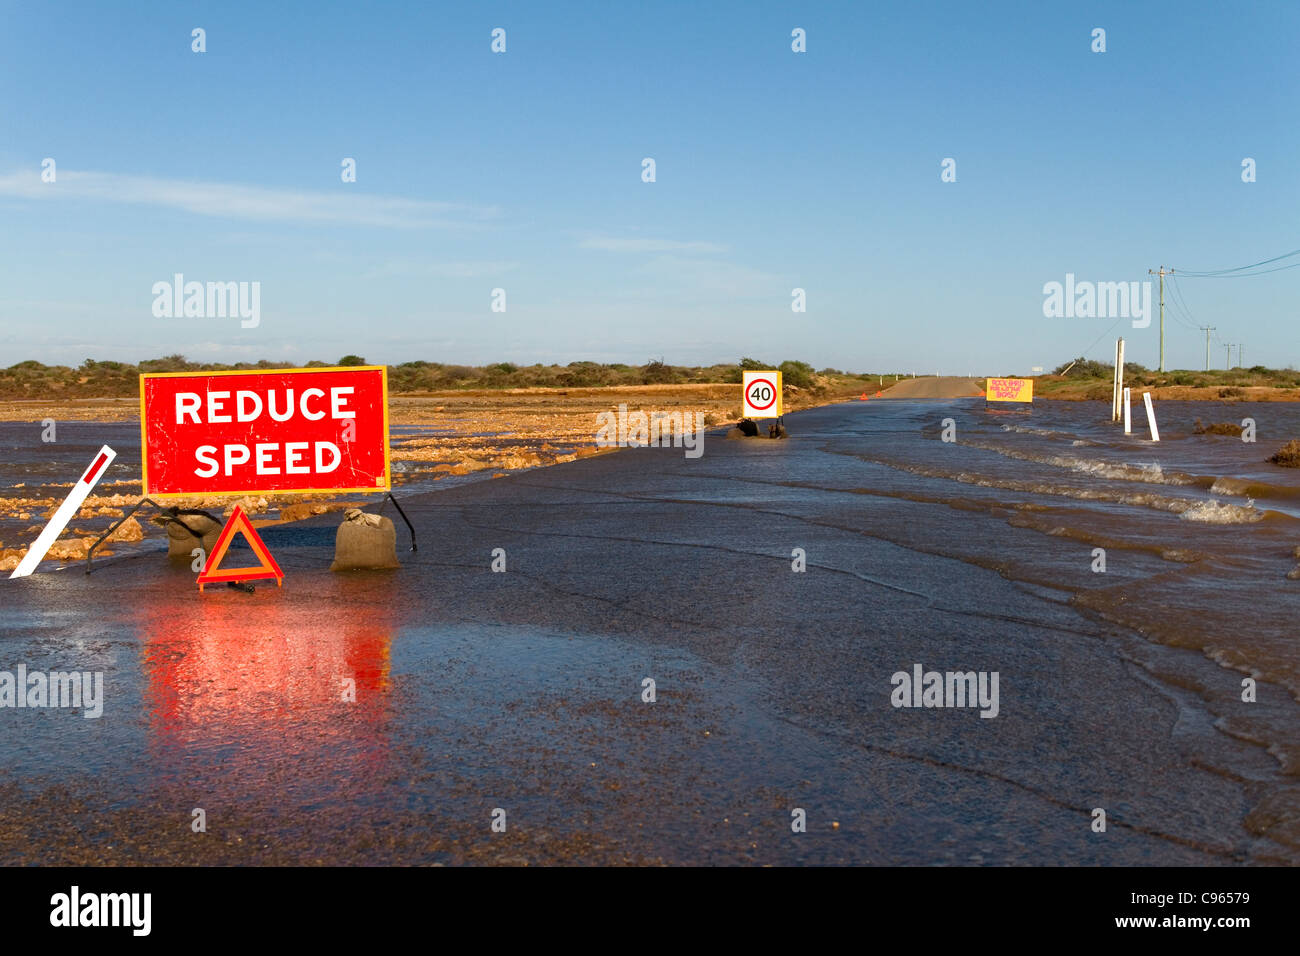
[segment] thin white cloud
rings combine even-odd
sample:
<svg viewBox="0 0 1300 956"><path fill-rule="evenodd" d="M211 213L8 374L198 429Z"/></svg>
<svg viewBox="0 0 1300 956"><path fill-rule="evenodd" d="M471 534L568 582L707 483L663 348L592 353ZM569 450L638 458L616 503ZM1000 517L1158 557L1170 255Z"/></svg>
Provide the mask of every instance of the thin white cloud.
<svg viewBox="0 0 1300 956"><path fill-rule="evenodd" d="M660 255L638 265L632 274L653 280L656 295L684 294L694 296L704 295L739 300L745 299L782 298L788 305L789 285L781 277L742 265L720 260L692 258L673 255ZM650 294L648 289L638 294Z"/></svg>
<svg viewBox="0 0 1300 956"><path fill-rule="evenodd" d="M362 275L365 279L399 276L450 278L475 278L498 275L518 268L518 263L485 261L469 262L425 262L405 260L397 260L378 265Z"/></svg>
<svg viewBox="0 0 1300 956"><path fill-rule="evenodd" d="M582 239L579 245L583 248L617 252L650 253L690 253L715 254L728 251L726 246L714 243L701 241L681 241L657 239L598 237Z"/></svg>
<svg viewBox="0 0 1300 956"><path fill-rule="evenodd" d="M30 171L0 175L0 197L36 200L76 200L158 206L210 217L268 222L325 223L393 228L425 228L482 224L499 214L496 208L357 193L342 185L337 192L308 192L225 183L173 180L109 173L58 170L55 183L43 183L38 172Z"/></svg>

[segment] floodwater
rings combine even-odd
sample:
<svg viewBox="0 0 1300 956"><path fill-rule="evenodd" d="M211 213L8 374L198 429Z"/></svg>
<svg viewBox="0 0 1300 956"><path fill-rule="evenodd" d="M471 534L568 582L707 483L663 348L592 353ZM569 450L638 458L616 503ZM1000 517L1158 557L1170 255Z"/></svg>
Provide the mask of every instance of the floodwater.
<svg viewBox="0 0 1300 956"><path fill-rule="evenodd" d="M1297 405L1159 403L1159 445L1111 426L1105 404L1038 402L1027 412L988 411L981 401L863 401L788 415L789 441L706 439L704 457L688 460L679 449L638 449L403 498L421 547L395 572L328 573L337 514L264 531L286 577L283 588L198 593L188 566L168 566L159 552L120 553L88 576L76 568L0 584L0 670L84 670L104 673L103 717L87 719L73 709L0 708L0 862L505 863L1231 864L1300 862L1299 655L1293 634L1300 582L1287 580L1300 539L1298 475L1263 460L1300 430ZM896 707L894 674L922 669L999 675L996 717L972 707ZM1257 441L1193 433L1193 422L1235 422L1255 420ZM5 483L30 467L6 458ZM108 439L87 433L83 458Z"/></svg>

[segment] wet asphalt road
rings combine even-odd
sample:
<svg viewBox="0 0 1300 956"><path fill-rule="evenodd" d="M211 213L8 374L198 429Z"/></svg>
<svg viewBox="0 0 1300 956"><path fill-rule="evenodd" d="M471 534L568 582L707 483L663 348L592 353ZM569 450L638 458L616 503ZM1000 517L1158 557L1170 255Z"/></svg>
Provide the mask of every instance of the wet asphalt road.
<svg viewBox="0 0 1300 956"><path fill-rule="evenodd" d="M265 539L287 575L283 588L197 593L189 566L169 567L160 553L109 559L90 576L66 571L0 584L0 668L103 670L108 691L100 720L61 711L0 710L0 862L393 863L544 863L1201 864L1289 860L1286 851L1247 832L1248 782L1201 769L1199 758L1229 745L1175 688L1158 686L1134 663L1136 639L1081 615L1052 593L1016 586L995 572L872 535L878 527L925 527L927 535L999 533L990 520L935 505L793 485L815 479L852 481L853 460L823 451L825 439L843 428L868 429L891 441L889 403L858 403L788 415L789 442L707 440L703 458L686 459L679 448L630 450L403 500L419 536L419 552L405 553L405 528L398 522L400 571L329 573L337 514L266 530ZM975 709L894 709L891 674L924 668L1000 672L1000 715L982 720ZM1107 833L1091 831L1092 807L1108 809ZM791 832L794 809L806 811L807 833ZM792 571L793 549L804 549L807 571ZM193 830L196 808L204 810L207 832ZM647 677L655 682L655 702L643 701ZM490 568L502 548L506 571ZM506 833L490 825L502 809Z"/></svg>

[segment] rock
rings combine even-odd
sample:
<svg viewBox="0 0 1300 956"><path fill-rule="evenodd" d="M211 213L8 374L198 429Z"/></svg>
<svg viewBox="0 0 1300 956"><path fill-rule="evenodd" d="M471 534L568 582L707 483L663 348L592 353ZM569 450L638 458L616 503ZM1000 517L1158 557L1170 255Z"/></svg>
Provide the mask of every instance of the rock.
<svg viewBox="0 0 1300 956"><path fill-rule="evenodd" d="M95 540L92 536L79 539L68 539L55 542L48 550L43 560L80 560L85 559L88 550ZM111 552L102 551L98 553L106 554Z"/></svg>
<svg viewBox="0 0 1300 956"><path fill-rule="evenodd" d="M1298 567L1292 569L1287 575L1287 578L1291 580L1300 580L1300 565L1296 566Z"/></svg>
<svg viewBox="0 0 1300 956"><path fill-rule="evenodd" d="M297 521L335 511L344 509L345 505L338 503L310 502L300 502L284 506L280 509L279 520L283 522Z"/></svg>
<svg viewBox="0 0 1300 956"><path fill-rule="evenodd" d="M396 557L396 533L392 520L382 515L366 513L354 508L347 511L336 535L336 552L330 571L369 569L386 569L400 567Z"/></svg>
<svg viewBox="0 0 1300 956"><path fill-rule="evenodd" d="M536 454L526 451L501 456L494 464L495 467L512 470L536 467L542 464L541 458Z"/></svg>
<svg viewBox="0 0 1300 956"><path fill-rule="evenodd" d="M143 540L144 535L142 527L134 517L130 517L120 524L106 540L108 541L131 542Z"/></svg>
<svg viewBox="0 0 1300 956"><path fill-rule="evenodd" d="M774 422L769 428L769 438L776 439L784 439L788 437L787 433L783 425Z"/></svg>

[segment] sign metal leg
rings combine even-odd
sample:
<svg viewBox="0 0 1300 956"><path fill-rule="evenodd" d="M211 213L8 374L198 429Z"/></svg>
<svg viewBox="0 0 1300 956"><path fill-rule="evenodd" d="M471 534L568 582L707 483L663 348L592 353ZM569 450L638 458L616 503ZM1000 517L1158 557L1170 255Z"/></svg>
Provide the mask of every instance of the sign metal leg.
<svg viewBox="0 0 1300 956"><path fill-rule="evenodd" d="M206 511L195 509L181 509L174 507L164 507L159 505L151 499L143 498L138 502L129 508L120 519L110 526L108 530L97 539L87 551L85 574L89 574L92 570L91 565L94 551L112 535L114 531L137 511L146 504L158 511L167 514L170 519L180 524L193 534L194 532L180 520L180 515L202 515L214 521L219 520Z"/></svg>
<svg viewBox="0 0 1300 956"><path fill-rule="evenodd" d="M418 550L413 527L407 516L394 496L389 491L386 495L386 499L392 502L399 514L407 525L411 541L410 551L414 552Z"/></svg>

